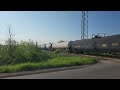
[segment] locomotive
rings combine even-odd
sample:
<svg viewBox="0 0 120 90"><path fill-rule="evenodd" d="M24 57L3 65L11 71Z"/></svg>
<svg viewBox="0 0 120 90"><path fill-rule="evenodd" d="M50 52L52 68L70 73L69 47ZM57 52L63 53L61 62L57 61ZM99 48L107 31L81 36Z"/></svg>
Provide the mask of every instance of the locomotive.
<svg viewBox="0 0 120 90"><path fill-rule="evenodd" d="M87 52L105 52L103 53L107 52L111 53L115 52L113 53L119 53L120 51L120 34L116 35L102 37L99 37L95 36L97 37L90 39L78 40L65 42L57 43L53 43L49 45L52 46L47 49L49 50L61 49L68 50L70 52L82 53Z"/></svg>

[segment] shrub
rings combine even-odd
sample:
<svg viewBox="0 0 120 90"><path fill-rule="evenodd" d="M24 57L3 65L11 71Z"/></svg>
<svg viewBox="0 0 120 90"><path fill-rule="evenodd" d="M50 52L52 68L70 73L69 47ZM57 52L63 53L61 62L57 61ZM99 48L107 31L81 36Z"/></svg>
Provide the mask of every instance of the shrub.
<svg viewBox="0 0 120 90"><path fill-rule="evenodd" d="M0 65L14 64L17 63L32 62L36 62L44 60L46 60L51 57L47 54L41 51L42 50L38 47L37 43L35 43L31 40L27 41L29 42L25 41L21 41L20 43L16 43L16 41L14 41L14 43L10 45L10 48L8 44L4 45L0 45Z"/></svg>

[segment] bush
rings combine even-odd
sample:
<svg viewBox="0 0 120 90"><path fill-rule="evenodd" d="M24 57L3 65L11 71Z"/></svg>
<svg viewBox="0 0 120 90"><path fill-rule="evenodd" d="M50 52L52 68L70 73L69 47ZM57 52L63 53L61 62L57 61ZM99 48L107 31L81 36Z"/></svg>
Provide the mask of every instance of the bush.
<svg viewBox="0 0 120 90"><path fill-rule="evenodd" d="M60 49L56 49L54 52L55 54L56 52L56 54L61 52L61 50Z"/></svg>
<svg viewBox="0 0 120 90"><path fill-rule="evenodd" d="M42 52L40 48L38 47L37 43L35 43L31 40L27 41L29 42L25 41L21 41L20 43L13 43L9 48L9 45L0 45L0 65L16 64L17 63L32 62L38 62L44 60L46 60L51 57L47 54Z"/></svg>

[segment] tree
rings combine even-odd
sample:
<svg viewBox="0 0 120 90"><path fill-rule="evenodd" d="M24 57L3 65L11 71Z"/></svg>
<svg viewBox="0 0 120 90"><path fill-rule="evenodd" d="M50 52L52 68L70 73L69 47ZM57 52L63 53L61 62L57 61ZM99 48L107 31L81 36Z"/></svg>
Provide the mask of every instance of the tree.
<svg viewBox="0 0 120 90"><path fill-rule="evenodd" d="M14 58L15 50L15 49L17 45L16 46L16 41L13 39L14 35L11 30L11 26L13 25L8 25L8 39L6 40L6 44L9 57L11 57L12 60Z"/></svg>

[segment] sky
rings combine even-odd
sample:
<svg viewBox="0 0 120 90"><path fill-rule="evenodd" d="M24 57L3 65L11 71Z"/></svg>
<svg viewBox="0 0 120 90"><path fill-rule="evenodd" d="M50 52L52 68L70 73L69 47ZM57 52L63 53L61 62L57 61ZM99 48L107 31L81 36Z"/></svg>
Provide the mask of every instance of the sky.
<svg viewBox="0 0 120 90"><path fill-rule="evenodd" d="M2 43L2 45L7 38L8 28L7 28L9 24L12 24L11 30L14 35L14 37L17 41L24 40L28 41L27 40L31 39L38 42L40 44L52 42L56 42L60 40L64 40L68 41L75 40L80 40L81 38L81 15L82 15L81 11L0 11L0 43ZM104 33L107 35L111 35L120 34L120 11L88 11L88 35L90 39L92 34L100 33Z"/></svg>

